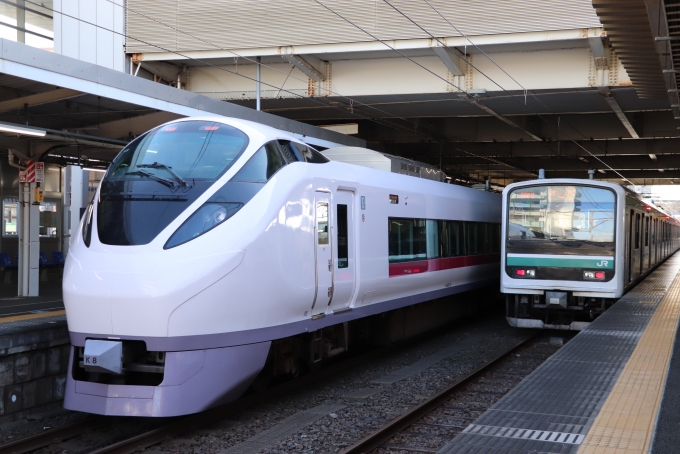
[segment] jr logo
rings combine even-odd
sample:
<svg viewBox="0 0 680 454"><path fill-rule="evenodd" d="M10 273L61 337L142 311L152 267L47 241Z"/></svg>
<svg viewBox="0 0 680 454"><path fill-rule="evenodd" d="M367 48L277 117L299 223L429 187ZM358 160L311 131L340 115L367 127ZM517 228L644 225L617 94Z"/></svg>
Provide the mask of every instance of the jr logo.
<svg viewBox="0 0 680 454"><path fill-rule="evenodd" d="M608 261L607 261L604 260L599 262L595 265L598 267L603 267L608 266Z"/></svg>

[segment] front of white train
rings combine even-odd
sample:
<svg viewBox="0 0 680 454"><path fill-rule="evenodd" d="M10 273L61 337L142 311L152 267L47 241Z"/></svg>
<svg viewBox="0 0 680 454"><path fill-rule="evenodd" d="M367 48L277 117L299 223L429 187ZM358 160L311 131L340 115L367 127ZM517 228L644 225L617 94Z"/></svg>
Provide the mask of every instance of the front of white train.
<svg viewBox="0 0 680 454"><path fill-rule="evenodd" d="M276 151L264 145L275 130L247 122L207 118L181 120L161 126L137 138L124 148L111 165L85 214L79 231L74 232L64 272L63 293L72 345L71 359L64 404L68 409L108 415L148 416L170 416L197 412L214 405L234 399L244 391L265 363L270 342L253 342L242 346L222 332L208 336L170 335L169 326L173 313L187 301L203 293L241 264L248 239L247 225L234 235L219 227L237 213L263 188L273 172L282 167L296 149Z"/></svg>
<svg viewBox="0 0 680 454"><path fill-rule="evenodd" d="M514 326L532 328L582 329L622 294L622 254L615 253L623 250L623 235L617 236L617 220L623 211L620 201L625 200L624 191L619 185L591 180L551 179L515 183L506 187L503 193L503 236L502 245L504 264L501 280L501 291L507 295L506 316L509 323Z"/></svg>

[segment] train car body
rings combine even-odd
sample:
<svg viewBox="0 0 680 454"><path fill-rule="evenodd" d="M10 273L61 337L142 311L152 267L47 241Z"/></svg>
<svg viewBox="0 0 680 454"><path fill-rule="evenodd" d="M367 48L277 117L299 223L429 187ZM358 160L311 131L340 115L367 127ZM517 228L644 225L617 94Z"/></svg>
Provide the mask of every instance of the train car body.
<svg viewBox="0 0 680 454"><path fill-rule="evenodd" d="M191 118L162 125L131 142L110 165L72 241L64 271L63 291L72 348L65 398L67 409L108 415L171 416L197 412L239 397L265 366L296 373L300 352L313 363L348 348L347 322L484 286L497 286L500 262L500 195L332 161L282 131L245 121L221 118Z"/></svg>
<svg viewBox="0 0 680 454"><path fill-rule="evenodd" d="M549 328L581 330L658 265L680 247L678 222L656 207L646 202L637 194L617 184L590 180L566 179L542 179L512 184L506 187L503 193L503 219L501 292L506 294L506 318L512 326L532 328Z"/></svg>

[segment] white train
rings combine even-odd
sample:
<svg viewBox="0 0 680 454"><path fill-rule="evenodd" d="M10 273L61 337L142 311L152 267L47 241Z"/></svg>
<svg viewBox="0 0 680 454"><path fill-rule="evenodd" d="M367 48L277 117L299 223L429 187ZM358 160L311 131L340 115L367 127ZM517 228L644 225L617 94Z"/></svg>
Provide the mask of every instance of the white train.
<svg viewBox="0 0 680 454"><path fill-rule="evenodd" d="M82 220L80 233L74 236L65 266L63 289L72 349L65 399L67 409L108 415L171 416L196 412L238 398L258 375L296 374L302 362L312 364L347 350L352 336L366 335L361 322L379 314L453 294L481 287L499 288L501 195L329 160L285 132L251 122L224 118L191 118L165 124L132 141L111 164ZM440 320L450 311L446 302L438 306ZM390 337L389 327L372 335Z"/></svg>
<svg viewBox="0 0 680 454"><path fill-rule="evenodd" d="M617 184L592 180L570 179L542 179L511 184L503 191L503 244L504 270L501 274L501 291L506 294L506 318L512 326L528 328L547 328L581 330L680 247L680 226L678 221L643 199L637 194Z"/></svg>

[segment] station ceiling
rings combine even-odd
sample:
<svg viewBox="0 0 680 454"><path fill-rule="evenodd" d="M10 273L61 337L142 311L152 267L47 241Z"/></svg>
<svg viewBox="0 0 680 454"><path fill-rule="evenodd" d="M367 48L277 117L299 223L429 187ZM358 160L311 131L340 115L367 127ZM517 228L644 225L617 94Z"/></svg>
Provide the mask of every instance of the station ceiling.
<svg viewBox="0 0 680 454"><path fill-rule="evenodd" d="M599 178L626 184L680 184L680 102L673 62L680 49L680 30L674 25L680 18L680 4L652 5L644 0L593 0L593 7L607 34L605 38L629 73L632 86L570 88L558 90L509 91L501 92L413 94L344 97L328 96L322 99L287 97L262 99L263 113L253 112L254 99L236 100L227 103L124 74L118 76L138 96L162 99L164 103L144 102L112 92L85 89L44 78L23 77L8 73L0 76L0 123L26 125L46 131L45 137L31 139L0 133L6 148L14 148L26 154L61 163L76 162L92 166L104 166L127 141L147 129L199 109L229 115L230 111L257 121L264 119L277 127L295 124L323 126L356 122L358 130L354 144L440 166L459 182L474 184L489 179L500 185L535 177L540 169L545 169L548 177L587 178L589 169ZM324 56L334 59L362 58L356 54L341 52ZM390 52L384 50L363 54L365 58L386 58ZM405 51L410 58L425 55L432 49ZM262 61L280 61L280 56L269 56ZM171 63L180 68L197 62ZM488 52L502 50L502 46L484 48ZM1 45L10 48L22 45L10 42ZM83 71L94 71L85 62ZM583 46L588 49L588 39L583 39ZM647 20L656 13L656 22ZM175 102L181 109L169 108ZM107 73L106 80L117 77Z"/></svg>
<svg viewBox="0 0 680 454"><path fill-rule="evenodd" d="M497 40L493 45L455 49L461 54L472 54L472 61L483 61L486 53L506 52L509 56L540 51L582 47L597 61L593 39L601 40L606 52L614 51L612 60L621 62L630 79L628 85L586 84L581 88L522 91L482 91L474 94L453 92L382 95L357 95L350 98L327 96L322 100L290 96L262 100L263 111L316 125L357 123L359 137L366 140L369 148L441 166L452 177L472 183L488 180L501 185L533 177L543 168L549 177L588 178L588 170L594 170L597 178L627 184L680 184L680 100L674 62L680 55L680 3L642 0L593 0L569 3L569 7L582 8L571 16L579 25L587 15L589 27L604 27L602 36L584 35L581 40L510 44ZM398 53L375 45L371 51L310 53L310 57L335 62L354 60L418 58L433 54L432 47L404 49ZM212 65L228 64L234 57L227 58L227 51L213 50ZM261 59L268 65L280 61L280 50ZM230 102L254 108L255 100L230 98ZM413 15L423 25L430 16L423 11ZM170 63L192 66L200 64L198 60L183 60ZM161 58L150 49L140 49L148 59ZM240 53L257 52L243 44ZM400 3L402 11L409 11L410 4ZM273 38L261 46L280 42ZM177 58L167 52L162 58ZM410 38L427 37L417 33ZM425 28L436 30L434 23ZM561 19L551 16L558 24Z"/></svg>

